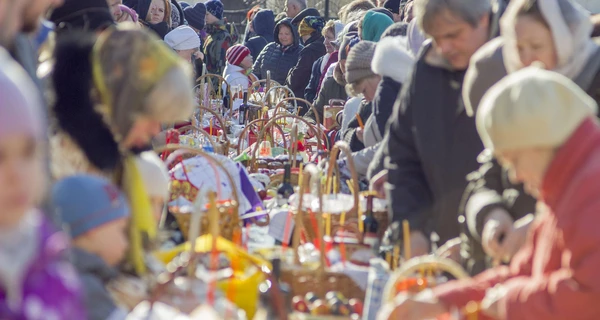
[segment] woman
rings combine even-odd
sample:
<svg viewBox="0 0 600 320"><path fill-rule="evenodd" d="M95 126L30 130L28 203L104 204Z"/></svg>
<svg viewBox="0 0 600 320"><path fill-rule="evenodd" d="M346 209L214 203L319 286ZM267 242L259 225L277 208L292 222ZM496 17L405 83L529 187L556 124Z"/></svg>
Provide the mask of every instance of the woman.
<svg viewBox="0 0 600 320"><path fill-rule="evenodd" d="M246 13L246 26L244 34L244 43L245 43L252 38L257 35L252 25L252 21L253 21L257 13L262 10L260 6L256 5Z"/></svg>
<svg viewBox="0 0 600 320"><path fill-rule="evenodd" d="M124 4L133 9L138 13L140 22L146 27L154 31L162 40L170 30L171 22L171 6L169 0L125 0Z"/></svg>
<svg viewBox="0 0 600 320"><path fill-rule="evenodd" d="M313 64L321 57L326 54L326 49L324 43L324 38L322 34L322 30L325 24L325 20L321 17L309 16L302 19L298 29L304 45L304 48L300 51L298 61L296 65L290 72L286 81L286 85L293 91L295 96L303 99L305 90L309 82ZM302 105L302 109L299 115L304 115L309 107Z"/></svg>
<svg viewBox="0 0 600 320"><path fill-rule="evenodd" d="M166 44L174 50L182 59L191 64L193 60L192 59L201 53L199 52L200 44L200 40L197 34L191 27L185 26L180 26L170 32L166 35L164 40Z"/></svg>
<svg viewBox="0 0 600 320"><path fill-rule="evenodd" d="M266 79L268 70L271 74L271 79L281 84L284 84L289 72L298 62L300 52L303 47L300 43L300 39L291 23L291 18L281 20L276 26L274 34L275 38L275 42L268 44L261 52L257 58L253 68L256 76L260 79Z"/></svg>
<svg viewBox="0 0 600 320"><path fill-rule="evenodd" d="M246 92L253 82L258 81L258 78L252 74L253 63L253 59L249 49L242 45L236 45L228 48L226 55L227 64L224 71L223 76L229 85L233 94L238 93L238 90L241 86L242 92ZM238 109L242 102L242 99L234 99L234 109Z"/></svg>
<svg viewBox="0 0 600 320"><path fill-rule="evenodd" d="M338 61L338 50L339 43L336 44L335 41L345 26L340 21L329 20L323 29L322 34L325 40L323 40L326 50L326 54L318 59L313 65L310 79L307 87L306 87L304 96L307 101L311 102L315 100L327 71L332 64Z"/></svg>
<svg viewBox="0 0 600 320"><path fill-rule="evenodd" d="M249 24L252 31L254 35L245 42L244 45L249 48L253 57L257 57L267 44L271 43L275 40L273 36L275 25L275 19L273 11L266 9L264 9L257 12L252 20Z"/></svg>
<svg viewBox="0 0 600 320"><path fill-rule="evenodd" d="M53 78L57 97L53 112L57 117L58 131L51 139L52 173L56 179L84 172L106 176L114 181L129 196L134 224L132 236L132 253L129 261L137 273L144 273L146 269L140 257L143 237L154 238L156 225L152 221L150 204L135 164L135 155L149 148L152 138L158 134L164 125L187 120L193 110L193 102L191 68L161 41L143 29L132 29L124 25L104 32L97 41L89 34L74 36L59 43L55 54L56 66Z"/></svg>

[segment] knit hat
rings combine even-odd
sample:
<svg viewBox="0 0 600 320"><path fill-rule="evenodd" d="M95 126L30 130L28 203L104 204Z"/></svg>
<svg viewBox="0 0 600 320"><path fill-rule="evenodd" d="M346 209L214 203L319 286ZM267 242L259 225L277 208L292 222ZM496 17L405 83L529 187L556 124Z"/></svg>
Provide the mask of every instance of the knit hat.
<svg viewBox="0 0 600 320"><path fill-rule="evenodd" d="M182 9L186 9L186 8L190 7L190 4L184 1L180 1L179 3L182 8Z"/></svg>
<svg viewBox="0 0 600 320"><path fill-rule="evenodd" d="M347 84L351 84L368 77L375 75L371 68L371 61L373 58L375 51L376 43L369 41L360 41L350 52L347 59L345 76Z"/></svg>
<svg viewBox="0 0 600 320"><path fill-rule="evenodd" d="M76 175L64 179L56 183L53 188L52 197L52 202L54 209L60 216L61 221L67 225L72 238L76 238L107 223L129 216L129 206L123 193L114 185L109 181L101 177L89 175Z"/></svg>
<svg viewBox="0 0 600 320"><path fill-rule="evenodd" d="M341 43L339 50L339 60L346 60L350 51L351 48L360 41L360 40L357 33L355 32L348 32L344 37Z"/></svg>
<svg viewBox="0 0 600 320"><path fill-rule="evenodd" d="M161 197L165 199L168 197L168 188L170 180L166 165L163 162L153 151L147 151L140 154L136 159L137 168L139 171L145 186L146 191L150 197Z"/></svg>
<svg viewBox="0 0 600 320"><path fill-rule="evenodd" d="M69 31L75 29L81 29L87 31L92 31L101 30L107 27L115 24L114 20L109 8L106 0L65 0L62 6L55 8L50 16L49 20L55 24L57 33L64 31Z"/></svg>
<svg viewBox="0 0 600 320"><path fill-rule="evenodd" d="M384 14L370 10L365 15L362 23L362 34L361 36L362 40L372 41L377 42L386 29L394 23L392 19Z"/></svg>
<svg viewBox="0 0 600 320"><path fill-rule="evenodd" d="M250 49L243 45L239 44L231 47L227 50L226 55L226 59L228 63L234 65L239 66L246 56L250 55L251 53Z"/></svg>
<svg viewBox="0 0 600 320"><path fill-rule="evenodd" d="M175 50L181 50L198 49L200 46L200 39L196 32L192 28L188 26L180 26L167 34L164 39L165 43Z"/></svg>
<svg viewBox="0 0 600 320"><path fill-rule="evenodd" d="M598 107L595 101L569 79L557 73L532 66L520 70L505 77L487 91L482 100L476 116L477 129L485 147L493 151L541 147L555 148L561 146L567 140L586 118L595 116Z"/></svg>
<svg viewBox="0 0 600 320"><path fill-rule="evenodd" d="M198 2L193 7L189 6L184 9L184 14L187 21L189 25L199 30L204 29L205 25L205 18L207 9L204 3Z"/></svg>
<svg viewBox="0 0 600 320"><path fill-rule="evenodd" d="M205 3L205 4L207 12L208 12L214 16L218 19L221 20L223 19L223 12L224 8L223 5L220 0L210 0Z"/></svg>
<svg viewBox="0 0 600 320"><path fill-rule="evenodd" d="M308 16L303 19L300 24L298 30L300 36L307 36L311 35L315 32L321 34L325 24L325 20L321 17L313 16Z"/></svg>
<svg viewBox="0 0 600 320"><path fill-rule="evenodd" d="M19 133L24 133L36 137L41 138L44 133L42 119L40 113L42 109L38 96L38 91L31 79L21 67L21 66L12 59L4 49L0 48L0 95L1 99L0 106L0 138L8 134Z"/></svg>
<svg viewBox="0 0 600 320"><path fill-rule="evenodd" d="M384 3L383 7L387 9L391 12L397 14L401 13L400 12L399 10L400 6L400 0L386 0Z"/></svg>

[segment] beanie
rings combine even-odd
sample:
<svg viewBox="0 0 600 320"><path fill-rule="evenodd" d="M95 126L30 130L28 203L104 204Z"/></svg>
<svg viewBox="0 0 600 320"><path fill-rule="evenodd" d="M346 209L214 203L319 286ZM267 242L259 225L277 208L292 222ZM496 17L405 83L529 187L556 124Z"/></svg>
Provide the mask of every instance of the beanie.
<svg viewBox="0 0 600 320"><path fill-rule="evenodd" d="M166 44L170 47L175 50L183 50L198 49L200 46L200 39L196 32L192 28L188 26L180 26L171 31L166 35L164 40Z"/></svg>
<svg viewBox="0 0 600 320"><path fill-rule="evenodd" d="M41 112L42 110L41 101L37 99L37 88L31 79L18 63L14 61L4 49L0 48L0 95L1 99L0 106L0 138L6 135L16 133L23 133L34 137L41 138L44 134Z"/></svg>
<svg viewBox="0 0 600 320"><path fill-rule="evenodd" d="M400 0L386 0L384 3L383 7L387 9L391 12L397 14L401 13L400 12L399 7L400 9Z"/></svg>
<svg viewBox="0 0 600 320"><path fill-rule="evenodd" d="M101 30L107 27L115 24L114 19L111 13L106 0L65 0L62 6L55 8L51 14L49 20L55 24L57 33L77 29L81 29L87 31L94 31Z"/></svg>
<svg viewBox="0 0 600 320"><path fill-rule="evenodd" d="M123 193L114 185L109 181L101 177L89 175L76 175L64 179L56 183L52 192L52 202L54 209L60 216L61 221L67 225L72 238L76 238L107 223L129 216L129 207L126 199Z"/></svg>
<svg viewBox="0 0 600 320"><path fill-rule="evenodd" d="M228 63L234 65L239 66L246 56L250 55L251 53L250 49L243 45L239 44L231 47L227 50L226 55L226 59Z"/></svg>
<svg viewBox="0 0 600 320"><path fill-rule="evenodd" d="M185 18L188 22L189 25L199 30L204 29L205 25L206 8L204 3L199 2L192 7L190 6L184 9L184 14Z"/></svg>
<svg viewBox="0 0 600 320"><path fill-rule="evenodd" d="M556 148L564 144L567 140L586 118L595 116L598 107L595 101L569 79L557 73L541 69L535 65L520 70L505 77L489 89L483 98L476 116L477 130L486 148L493 151L504 150L511 150L536 147Z"/></svg>
<svg viewBox="0 0 600 320"><path fill-rule="evenodd" d="M188 2L184 1L180 1L179 4L182 8L183 9L185 9L191 6L190 5Z"/></svg>
<svg viewBox="0 0 600 320"><path fill-rule="evenodd" d="M360 41L350 52L347 59L345 76L347 84L352 84L365 78L375 75L371 68L371 61L373 58L375 51L376 43L369 41Z"/></svg>
<svg viewBox="0 0 600 320"><path fill-rule="evenodd" d="M136 163L147 192L150 197L162 197L165 201L168 196L168 190L170 179L167 168L163 161L152 151L146 151L136 157Z"/></svg>
<svg viewBox="0 0 600 320"><path fill-rule="evenodd" d="M218 19L221 20L223 19L223 12L224 8L223 5L220 0L210 0L205 3L205 4L207 12L208 12L214 16Z"/></svg>
<svg viewBox="0 0 600 320"><path fill-rule="evenodd" d="M339 59L342 60L346 60L348 57L348 52L349 54L351 48L360 41L360 40L357 33L355 32L349 32L349 33L345 35L341 43L339 50Z"/></svg>

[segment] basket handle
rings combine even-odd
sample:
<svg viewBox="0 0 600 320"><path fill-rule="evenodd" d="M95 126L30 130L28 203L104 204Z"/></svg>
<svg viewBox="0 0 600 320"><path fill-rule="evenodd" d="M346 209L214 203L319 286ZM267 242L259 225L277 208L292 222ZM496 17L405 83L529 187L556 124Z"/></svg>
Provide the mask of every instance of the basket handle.
<svg viewBox="0 0 600 320"><path fill-rule="evenodd" d="M353 193L354 202L354 206L351 211L355 212L358 219L360 219L359 212L359 195L358 174L354 165L352 154L350 148L346 142L342 141L338 141L331 150L328 169L327 173L326 184L328 187L332 184L333 178L333 173L334 167L338 173L339 169L336 161L340 151L344 153L348 162L348 167L350 168L352 179L354 192ZM339 183L339 174L337 177Z"/></svg>
<svg viewBox="0 0 600 320"><path fill-rule="evenodd" d="M315 115L315 118L317 125L321 123L319 115L316 109L313 104L306 100L302 98L293 97L291 98L287 98L283 99L276 105L275 109L275 113L276 115L279 108L283 108L283 105L288 101L294 101L295 105L297 102L301 102L305 104L308 108L312 110Z"/></svg>
<svg viewBox="0 0 600 320"><path fill-rule="evenodd" d="M225 80L225 78L219 75L213 74L206 74L196 79L196 83L203 83L203 81L210 80L206 82L209 83L212 87L213 85L212 91L216 94L215 89L211 80L212 78L216 78L219 85L219 88L217 88L218 92L221 92L222 88L222 84L226 84L226 92L225 92L230 98L228 102L229 114L230 119L233 115L233 98L231 89L231 85ZM200 99L201 103L204 99ZM210 95L210 90L209 93Z"/></svg>
<svg viewBox="0 0 600 320"><path fill-rule="evenodd" d="M218 143L213 140L214 137L212 136L207 132L203 129L193 125L189 125L182 127L177 130L180 134L184 134L184 132L188 131L197 132L204 136L209 142L215 151L216 149L217 151L217 144Z"/></svg>
<svg viewBox="0 0 600 320"><path fill-rule="evenodd" d="M217 120L224 133L225 133L226 127L226 123L218 113L211 109L201 106L197 108L201 111L211 113ZM231 144L226 134L223 134L224 143L223 144L224 148L223 152L225 156L228 156L229 148ZM199 114L202 115L202 112Z"/></svg>
<svg viewBox="0 0 600 320"><path fill-rule="evenodd" d="M252 130L252 126L256 124L257 125L260 123L268 123L270 119L256 119L246 125L240 134L238 138L238 142L237 151L238 154L241 154L242 150L241 149L241 143L240 143L243 139L248 133L249 130ZM284 148L288 149L287 148L287 142L285 138L285 134L283 130L279 124L275 123L273 124L275 127L280 132L283 138ZM257 139L257 144L256 148L258 148L258 143L259 141Z"/></svg>

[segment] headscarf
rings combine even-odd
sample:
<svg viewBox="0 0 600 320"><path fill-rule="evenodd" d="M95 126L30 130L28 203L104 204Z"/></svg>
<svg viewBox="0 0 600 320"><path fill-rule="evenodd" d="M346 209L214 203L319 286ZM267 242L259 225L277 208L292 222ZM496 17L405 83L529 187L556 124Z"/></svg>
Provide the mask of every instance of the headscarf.
<svg viewBox="0 0 600 320"><path fill-rule="evenodd" d="M180 25L181 17L181 16L180 12L175 4L171 2L170 4L171 8L171 16L170 14L171 20L171 28L175 29L176 28Z"/></svg>
<svg viewBox="0 0 600 320"><path fill-rule="evenodd" d="M372 41L376 42L380 40L381 35L383 34L386 29L394 23L392 19L391 19L385 14L373 11L368 11L365 15L363 20L362 29L362 40Z"/></svg>
<svg viewBox="0 0 600 320"><path fill-rule="evenodd" d="M301 37L305 36L309 36L315 33L321 34L323 27L324 29L325 21L322 17L312 16L308 16L303 19L300 24L298 30L299 34Z"/></svg>
<svg viewBox="0 0 600 320"><path fill-rule="evenodd" d="M557 72L571 79L580 74L590 57L598 48L591 38L593 26L589 18L589 13L578 4L572 1L562 0L538 0L533 4L538 6L543 17L549 27L553 37L558 60L557 65L553 71ZM504 62L507 72L511 73L523 68L518 52L515 28L521 9L527 4L528 0L512 0L508 6L504 15L500 20L501 35L504 41L503 54Z"/></svg>

